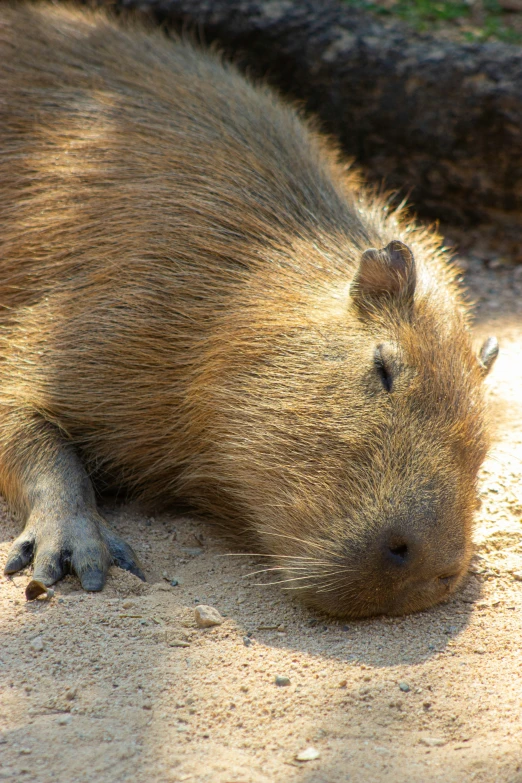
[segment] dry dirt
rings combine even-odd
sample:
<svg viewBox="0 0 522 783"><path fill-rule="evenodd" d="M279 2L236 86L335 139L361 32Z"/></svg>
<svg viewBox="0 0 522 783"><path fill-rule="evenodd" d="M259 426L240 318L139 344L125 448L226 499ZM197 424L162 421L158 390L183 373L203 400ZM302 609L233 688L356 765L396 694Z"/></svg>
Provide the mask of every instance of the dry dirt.
<svg viewBox="0 0 522 783"><path fill-rule="evenodd" d="M163 515L151 519L132 506L105 508L112 525L138 550L149 580L146 585L114 568L103 594L84 594L72 576L57 586L53 599L26 603L23 595L30 573L0 579L0 780L41 783L199 782L228 783L445 782L515 783L522 780L522 657L520 653L522 613L522 267L513 270L480 242L467 260L467 281L477 301L476 340L496 333L502 352L489 382L491 407L496 429L494 447L481 475L483 503L476 530L477 553L466 585L450 603L414 616L343 623L310 614L276 586L256 586L256 558L228 556L226 546L211 528L192 518ZM221 626L204 630L195 627L194 608L198 602L214 606L227 618ZM4 508L0 518L0 565L18 529ZM295 755L311 746L320 754L314 761L298 762ZM287 688L275 685L276 675L290 678ZM178 578L182 584L173 587L164 577Z"/></svg>

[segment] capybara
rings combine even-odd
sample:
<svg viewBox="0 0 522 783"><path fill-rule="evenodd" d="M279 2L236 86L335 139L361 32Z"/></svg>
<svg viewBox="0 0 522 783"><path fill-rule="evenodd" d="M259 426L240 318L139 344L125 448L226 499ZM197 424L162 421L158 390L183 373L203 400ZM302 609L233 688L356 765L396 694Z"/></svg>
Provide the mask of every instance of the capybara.
<svg viewBox="0 0 522 783"><path fill-rule="evenodd" d="M94 488L123 487L151 505L182 500L245 538L246 546L266 554L279 580L313 606L347 617L421 610L450 595L465 574L470 556L477 474L488 445L482 381L498 352L495 339L486 342L477 356L472 349L465 304L437 238L391 209L386 199L365 188L340 160L335 147L268 88L251 83L218 56L135 23L59 5L0 5L0 489L26 526L9 552L5 573L14 573L34 560L34 576L48 585L73 571L87 590L101 590L111 562L142 575L133 550L108 528L97 508Z"/></svg>

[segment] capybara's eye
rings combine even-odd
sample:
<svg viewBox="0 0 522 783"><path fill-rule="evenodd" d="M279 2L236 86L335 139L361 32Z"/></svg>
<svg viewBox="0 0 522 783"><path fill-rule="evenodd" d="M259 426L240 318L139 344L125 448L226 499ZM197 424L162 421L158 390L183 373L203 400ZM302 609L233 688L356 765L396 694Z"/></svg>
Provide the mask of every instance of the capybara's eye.
<svg viewBox="0 0 522 783"><path fill-rule="evenodd" d="M388 392L392 391L393 381L393 371L389 362L387 362L382 350L382 346L377 346L374 356L374 361L377 372L384 388Z"/></svg>

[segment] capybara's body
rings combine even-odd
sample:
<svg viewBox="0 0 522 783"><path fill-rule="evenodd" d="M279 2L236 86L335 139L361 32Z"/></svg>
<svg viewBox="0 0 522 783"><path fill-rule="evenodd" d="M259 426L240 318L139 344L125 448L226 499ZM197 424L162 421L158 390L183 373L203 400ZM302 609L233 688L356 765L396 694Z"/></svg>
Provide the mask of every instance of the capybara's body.
<svg viewBox="0 0 522 783"><path fill-rule="evenodd" d="M62 7L1 5L0 16L0 489L27 524L14 545L5 570L13 572L35 559L35 575L48 583L73 569L87 589L101 589L110 561L140 573L131 549L107 529L98 512L91 481L121 485L153 503L183 499L242 533L270 556L280 580L329 612L350 616L421 609L447 596L464 575L469 557L476 478L486 447L481 380L495 353L489 346L478 359L472 351L464 309L448 266L432 238L389 212L383 200L364 192L337 161L336 152L268 89L253 85L214 56L135 25L122 25L102 15Z"/></svg>

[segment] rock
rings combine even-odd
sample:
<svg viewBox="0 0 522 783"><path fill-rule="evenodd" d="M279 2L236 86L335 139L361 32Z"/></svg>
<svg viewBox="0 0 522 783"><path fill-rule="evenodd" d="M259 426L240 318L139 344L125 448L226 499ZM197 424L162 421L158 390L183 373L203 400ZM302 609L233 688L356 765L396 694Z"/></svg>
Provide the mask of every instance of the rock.
<svg viewBox="0 0 522 783"><path fill-rule="evenodd" d="M399 685L400 690L404 692L408 692L410 691L410 687L408 683L404 682L400 682Z"/></svg>
<svg viewBox="0 0 522 783"><path fill-rule="evenodd" d="M72 719L71 715L67 714L63 715L60 715L57 720L58 725L67 725L71 723Z"/></svg>
<svg viewBox="0 0 522 783"><path fill-rule="evenodd" d="M243 643L245 647L249 647L252 643L252 640L247 636L243 638Z"/></svg>
<svg viewBox="0 0 522 783"><path fill-rule="evenodd" d="M203 604L195 607L195 620L198 627L205 628L219 625L223 623L224 619L215 608Z"/></svg>
<svg viewBox="0 0 522 783"><path fill-rule="evenodd" d="M36 636L30 643L30 647L33 651L38 652L39 652L43 651L44 647L44 645L43 640L41 636Z"/></svg>
<svg viewBox="0 0 522 783"><path fill-rule="evenodd" d="M286 676L278 675L275 678L275 682L276 686L283 687L289 686L291 683L290 678Z"/></svg>
<svg viewBox="0 0 522 783"><path fill-rule="evenodd" d="M314 760L319 758L320 754L318 750L311 746L304 750L297 753L295 757L297 761L305 762Z"/></svg>
<svg viewBox="0 0 522 783"><path fill-rule="evenodd" d="M187 641L179 639L174 639L168 642L170 648L171 647L177 647L186 648L190 646L190 643Z"/></svg>
<svg viewBox="0 0 522 783"><path fill-rule="evenodd" d="M200 547L183 547L181 548L182 552L186 555L193 556L198 556L202 554L204 550Z"/></svg>
<svg viewBox="0 0 522 783"><path fill-rule="evenodd" d="M516 163L522 156L522 99L522 51L517 46L488 41L482 43L449 41L391 19L381 21L358 6L367 4L322 0L199 0L114 0L117 9L146 11L154 21L182 30L196 29L209 46L213 41L254 78L266 78L282 93L319 117L322 129L337 137L347 156L356 158L369 177L403 193L426 215L454 224L496 220L519 247L522 223L522 168ZM522 0L498 0L505 5L519 8Z"/></svg>

